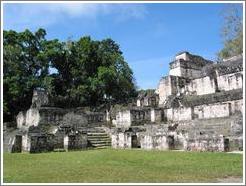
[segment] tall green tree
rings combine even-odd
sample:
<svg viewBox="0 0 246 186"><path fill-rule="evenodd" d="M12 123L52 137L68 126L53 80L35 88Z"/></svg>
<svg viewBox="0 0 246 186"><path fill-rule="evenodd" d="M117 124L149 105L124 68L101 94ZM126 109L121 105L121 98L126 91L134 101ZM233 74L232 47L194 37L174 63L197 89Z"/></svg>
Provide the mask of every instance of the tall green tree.
<svg viewBox="0 0 246 186"><path fill-rule="evenodd" d="M17 113L30 107L33 89L40 87L47 90L55 106L65 107L94 106L104 105L109 102L113 104L125 102L130 98L136 96L136 90L132 71L125 60L118 44L111 39L107 39L100 41L92 40L89 36L83 37L76 41L70 40L63 42L56 39L52 40L45 39L46 31L40 28L37 32L33 33L28 30L18 33L14 31L4 31L4 72L3 81L4 89L4 120L13 120Z"/></svg>
<svg viewBox="0 0 246 186"><path fill-rule="evenodd" d="M13 118L19 111L25 109L30 106L32 91L35 87L40 87L43 79L48 75L48 68L49 66L45 57L43 53L46 31L40 28L37 32L33 33L28 30L18 33L12 30L3 32L4 39L3 40L3 91L4 119L7 120L13 119Z"/></svg>
<svg viewBox="0 0 246 186"><path fill-rule="evenodd" d="M242 54L243 50L243 28L242 9L242 5L228 4L225 8L223 12L223 24L221 32L221 34L223 41L224 46L222 50L220 51L218 55L220 59L222 59L230 57L237 55Z"/></svg>
<svg viewBox="0 0 246 186"><path fill-rule="evenodd" d="M63 43L62 52L64 58L61 62L58 58L54 58L51 61L52 66L58 70L57 82L59 83L54 86L58 88L61 81L64 85L58 89L65 88L63 97L62 96L63 102L68 106L79 106L84 105L95 106L103 104L110 98L112 102L122 102L135 95L135 87L133 73L126 62L125 62L119 47L113 40L107 39L100 41L95 41L88 36L80 38L78 41L74 41L67 43Z"/></svg>

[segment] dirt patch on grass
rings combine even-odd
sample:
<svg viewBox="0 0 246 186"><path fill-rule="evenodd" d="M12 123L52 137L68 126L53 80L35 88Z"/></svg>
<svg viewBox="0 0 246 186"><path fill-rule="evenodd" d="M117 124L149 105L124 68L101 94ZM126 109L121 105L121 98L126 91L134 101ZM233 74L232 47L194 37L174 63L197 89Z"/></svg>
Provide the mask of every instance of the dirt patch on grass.
<svg viewBox="0 0 246 186"><path fill-rule="evenodd" d="M243 177L227 177L225 178L219 178L218 177L217 182L222 183L243 183Z"/></svg>

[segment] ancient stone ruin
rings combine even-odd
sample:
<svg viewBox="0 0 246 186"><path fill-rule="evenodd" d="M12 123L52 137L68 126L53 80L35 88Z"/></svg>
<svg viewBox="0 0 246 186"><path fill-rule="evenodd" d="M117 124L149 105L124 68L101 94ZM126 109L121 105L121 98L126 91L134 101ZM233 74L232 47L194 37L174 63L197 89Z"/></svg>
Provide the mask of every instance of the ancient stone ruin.
<svg viewBox="0 0 246 186"><path fill-rule="evenodd" d="M243 150L243 59L241 55L223 61L219 63L214 63L199 56L193 55L187 52L181 52L175 56L175 60L170 63L169 75L161 78L158 86L156 90L141 92L134 103L129 106L123 106L119 108L113 107L110 112L105 110L93 111L84 108L64 109L51 106L48 94L43 89L36 89L33 93L32 105L27 111L23 111L19 113L16 119L17 128L9 127L11 124L6 124L4 131L4 150L12 152L35 152L58 151L79 150L91 148L103 148L107 147L118 148L134 148L168 150L215 151L224 151Z"/></svg>

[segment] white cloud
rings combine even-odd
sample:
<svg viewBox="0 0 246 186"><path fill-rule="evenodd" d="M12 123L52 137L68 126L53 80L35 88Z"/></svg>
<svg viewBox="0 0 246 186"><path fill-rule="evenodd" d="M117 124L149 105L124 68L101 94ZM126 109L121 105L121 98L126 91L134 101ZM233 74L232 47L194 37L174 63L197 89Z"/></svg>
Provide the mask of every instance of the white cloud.
<svg viewBox="0 0 246 186"><path fill-rule="evenodd" d="M10 4L4 3L3 11L4 25L4 29L18 29L34 27L45 27L61 21L67 17L72 18L80 18L95 19L100 16L108 15L112 15L112 19L114 19L117 21L124 21L128 19L141 19L146 15L147 11L144 5L136 4L100 4L91 3L93 4L85 3L38 3Z"/></svg>

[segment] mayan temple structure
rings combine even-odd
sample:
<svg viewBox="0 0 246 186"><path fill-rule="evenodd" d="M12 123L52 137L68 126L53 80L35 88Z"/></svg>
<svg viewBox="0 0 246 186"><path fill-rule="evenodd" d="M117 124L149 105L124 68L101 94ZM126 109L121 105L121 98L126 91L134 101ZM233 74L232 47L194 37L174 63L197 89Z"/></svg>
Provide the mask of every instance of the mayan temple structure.
<svg viewBox="0 0 246 186"><path fill-rule="evenodd" d="M168 150L203 151L226 151L243 150L243 59L242 55L236 56L218 63L215 63L200 56L194 55L187 52L181 52L176 55L173 61L169 63L169 74L160 79L158 87L154 90L142 91L134 102L130 106L114 107L109 113L105 110L93 111L83 108L66 109L55 107L49 97L45 90L39 89L34 90L32 102L32 106L28 110L20 112L16 118L17 128L10 130L7 126L4 131L4 150L12 152L21 152L25 151L32 152L79 150L81 149L110 147L115 148L134 148Z"/></svg>

